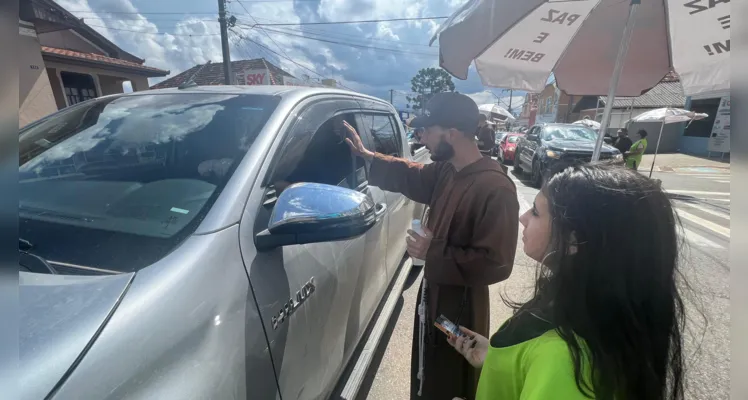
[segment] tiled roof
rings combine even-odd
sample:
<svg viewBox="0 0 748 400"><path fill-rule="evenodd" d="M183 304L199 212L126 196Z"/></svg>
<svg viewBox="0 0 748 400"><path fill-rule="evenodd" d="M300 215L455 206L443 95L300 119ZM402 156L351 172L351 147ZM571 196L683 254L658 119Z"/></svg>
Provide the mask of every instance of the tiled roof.
<svg viewBox="0 0 748 400"><path fill-rule="evenodd" d="M628 97L616 97L614 101L613 108L626 108L630 107L632 103L632 98L634 101L634 108L684 107L686 102L686 97L684 94L682 86L679 81L664 81L664 80L644 94L636 98ZM601 106L605 103L606 97L600 96Z"/></svg>
<svg viewBox="0 0 748 400"><path fill-rule="evenodd" d="M42 55L58 56L66 58L76 59L115 66L138 71L150 77L158 77L168 75L170 72L129 61L105 56L93 53L88 53L45 46L41 46Z"/></svg>
<svg viewBox="0 0 748 400"><path fill-rule="evenodd" d="M212 63L195 66L179 74L152 86L151 89L156 89L176 87L184 83L199 69L204 66L194 78L196 85L222 85L224 81L223 62L220 63ZM269 69L273 84L281 84L284 76L293 78L293 76L271 63L266 61L263 57L259 59L232 61L231 66L233 72L244 70L257 69Z"/></svg>
<svg viewBox="0 0 748 400"><path fill-rule="evenodd" d="M82 18L78 18L74 15L63 8L52 0L34 0L30 1L22 1L21 12L33 22L38 21L42 21L53 24L55 26L62 26L71 29L82 36L87 40L104 49L108 56L126 60L141 64L145 61L136 56L125 51L92 28L84 23ZM28 11L30 7L30 16Z"/></svg>

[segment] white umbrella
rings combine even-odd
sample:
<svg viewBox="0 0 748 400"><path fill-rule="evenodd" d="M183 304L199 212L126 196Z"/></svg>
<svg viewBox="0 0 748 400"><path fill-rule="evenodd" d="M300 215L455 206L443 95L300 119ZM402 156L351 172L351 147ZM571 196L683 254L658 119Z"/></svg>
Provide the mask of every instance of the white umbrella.
<svg viewBox="0 0 748 400"><path fill-rule="evenodd" d="M599 129L601 125L599 122L589 119L584 119L577 121L573 122L573 124L583 125L593 129Z"/></svg>
<svg viewBox="0 0 748 400"><path fill-rule="evenodd" d="M480 112L490 118L492 113L501 115L512 121L516 119L509 111L502 107L495 104L489 103L487 104L482 104L478 106Z"/></svg>
<svg viewBox="0 0 748 400"><path fill-rule="evenodd" d="M638 122L661 122L661 126L649 175L650 179L651 178L663 131L665 124L684 122L689 122L693 120L698 120L707 118L709 114L703 113L698 113L684 109L670 108L660 108L643 113L629 120L627 123Z"/></svg>
<svg viewBox="0 0 748 400"><path fill-rule="evenodd" d="M456 77L466 80L469 66L473 61L484 85L522 90L538 93L543 90L549 74L553 72L559 88L570 95L607 95L601 128L602 133L608 126L615 96L637 97L653 87L673 68L679 75L686 96L730 90L730 1L638 0L578 0L574 1L542 0L469 0L438 28L432 40L439 39L440 65ZM603 134L598 137L593 158L598 160Z"/></svg>

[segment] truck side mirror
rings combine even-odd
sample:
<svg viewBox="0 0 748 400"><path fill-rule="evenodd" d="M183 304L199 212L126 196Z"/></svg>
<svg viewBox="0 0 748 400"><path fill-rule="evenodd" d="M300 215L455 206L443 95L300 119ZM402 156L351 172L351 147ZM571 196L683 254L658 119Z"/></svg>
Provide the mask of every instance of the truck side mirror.
<svg viewBox="0 0 748 400"><path fill-rule="evenodd" d="M271 215L268 228L255 236L255 245L259 252L285 246L343 240L355 238L363 234L376 224L382 215L369 197L362 193L337 186L312 183L297 183L284 190L278 199Z"/></svg>

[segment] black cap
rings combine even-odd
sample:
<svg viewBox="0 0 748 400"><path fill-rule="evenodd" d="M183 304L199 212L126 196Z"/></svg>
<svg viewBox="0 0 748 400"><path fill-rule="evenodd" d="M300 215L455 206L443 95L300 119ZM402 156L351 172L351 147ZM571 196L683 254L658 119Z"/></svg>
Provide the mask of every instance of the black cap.
<svg viewBox="0 0 748 400"><path fill-rule="evenodd" d="M410 127L417 128L425 128L433 126L439 126L443 128L454 128L466 134L474 134L478 127L480 112L475 102L469 97L462 94L452 92L436 93L428 102L424 108L424 114L415 118L410 124Z"/></svg>

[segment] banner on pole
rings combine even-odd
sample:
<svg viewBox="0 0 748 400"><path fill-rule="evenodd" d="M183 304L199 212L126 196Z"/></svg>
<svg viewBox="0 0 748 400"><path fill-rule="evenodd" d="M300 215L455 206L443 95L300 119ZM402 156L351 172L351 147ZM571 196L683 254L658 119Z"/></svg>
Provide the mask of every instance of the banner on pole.
<svg viewBox="0 0 748 400"><path fill-rule="evenodd" d="M730 153L730 96L726 96L721 98L708 144L708 151L713 152L717 152Z"/></svg>

